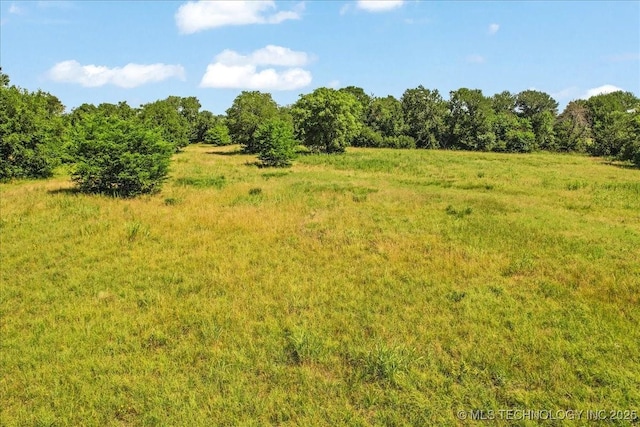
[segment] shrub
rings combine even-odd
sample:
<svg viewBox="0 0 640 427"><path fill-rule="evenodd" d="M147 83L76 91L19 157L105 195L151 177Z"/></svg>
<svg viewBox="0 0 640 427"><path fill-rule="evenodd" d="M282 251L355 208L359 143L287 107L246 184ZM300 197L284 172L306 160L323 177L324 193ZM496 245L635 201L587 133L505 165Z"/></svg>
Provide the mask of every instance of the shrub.
<svg viewBox="0 0 640 427"><path fill-rule="evenodd" d="M291 161L295 156L295 151L296 141L293 135L293 128L290 122L285 121L281 119L271 119L259 126L256 132L255 137L256 145L259 152L258 157L263 166L272 167L287 167L291 165Z"/></svg>
<svg viewBox="0 0 640 427"><path fill-rule="evenodd" d="M75 161L72 177L82 191L128 197L156 191L167 175L170 157L175 147L164 140L157 129L149 130L142 123L135 119L123 119L116 117L108 117L90 116L75 125L71 132L71 153Z"/></svg>
<svg viewBox="0 0 640 427"><path fill-rule="evenodd" d="M351 141L351 145L357 147L369 147L378 148L383 146L383 136L378 132L374 130L368 126L363 126L357 136Z"/></svg>
<svg viewBox="0 0 640 427"><path fill-rule="evenodd" d="M217 123L212 127L207 130L204 135L203 142L209 144L220 146L230 145L232 141L231 140L227 126L221 123Z"/></svg>
<svg viewBox="0 0 640 427"><path fill-rule="evenodd" d="M8 87L0 86L0 180L19 178L45 178L51 176L55 167L60 163L65 127L62 115L64 108L57 98L43 91L33 92L23 90L15 86Z"/></svg>

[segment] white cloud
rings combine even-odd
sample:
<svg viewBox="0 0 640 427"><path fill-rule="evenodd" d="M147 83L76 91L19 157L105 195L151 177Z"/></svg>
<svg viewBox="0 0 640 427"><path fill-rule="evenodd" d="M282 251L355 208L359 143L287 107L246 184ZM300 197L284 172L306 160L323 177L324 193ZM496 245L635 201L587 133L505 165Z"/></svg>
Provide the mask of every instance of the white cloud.
<svg viewBox="0 0 640 427"><path fill-rule="evenodd" d="M22 14L24 13L24 9L23 9L16 4L14 3L12 3L9 8L8 11L10 14Z"/></svg>
<svg viewBox="0 0 640 427"><path fill-rule="evenodd" d="M587 99L593 96L602 94L606 94L618 91L622 91L623 89L613 85L607 84L601 86L587 90L585 94L580 98Z"/></svg>
<svg viewBox="0 0 640 427"><path fill-rule="evenodd" d="M576 98L578 93L579 93L579 88L575 86L571 86L571 87L566 88L559 91L551 94L552 97L557 100L561 100L572 99Z"/></svg>
<svg viewBox="0 0 640 427"><path fill-rule="evenodd" d="M339 80L332 80L328 83L327 87L335 89L339 88L341 84Z"/></svg>
<svg viewBox="0 0 640 427"><path fill-rule="evenodd" d="M477 54L473 54L466 57L467 62L471 63L480 64L485 62L487 60L482 56Z"/></svg>
<svg viewBox="0 0 640 427"><path fill-rule="evenodd" d="M209 64L200 84L201 87L264 90L293 90L306 86L311 83L312 77L311 73L301 67L309 63L311 59L307 53L294 51L288 48L273 45L269 45L244 56L232 50L226 50L217 55L214 63ZM279 71L274 68L257 70L261 66L289 67Z"/></svg>
<svg viewBox="0 0 640 427"><path fill-rule="evenodd" d="M500 25L495 23L493 23L489 25L488 30L489 34L494 35L492 34L496 34L499 31L500 27Z"/></svg>
<svg viewBox="0 0 640 427"><path fill-rule="evenodd" d="M277 24L287 20L300 19L305 3L298 3L293 10L276 12L275 0L255 0L251 1L231 0L223 0L209 1L201 0L199 1L191 1L181 5L175 15L176 23L180 32L186 34L191 34L196 32L223 26L234 25L261 24Z"/></svg>
<svg viewBox="0 0 640 427"><path fill-rule="evenodd" d="M174 77L184 80L185 74L184 68L180 65L155 64L145 65L129 63L123 67L109 68L105 66L89 65L82 65L73 59L55 64L48 72L49 78L56 82L73 83L79 84L85 87L97 87L109 84L125 88L131 88L150 83L164 80Z"/></svg>
<svg viewBox="0 0 640 427"><path fill-rule="evenodd" d="M371 12L383 12L395 9L400 7L404 4L404 0L358 0L356 5L358 9L365 10Z"/></svg>
<svg viewBox="0 0 640 427"><path fill-rule="evenodd" d="M216 61L227 65L270 65L290 67L297 66L304 66L310 62L310 58L308 54L304 52L297 52L287 48L273 45L269 45L265 47L257 50L246 56L241 55L234 51L230 50L225 50L215 57Z"/></svg>

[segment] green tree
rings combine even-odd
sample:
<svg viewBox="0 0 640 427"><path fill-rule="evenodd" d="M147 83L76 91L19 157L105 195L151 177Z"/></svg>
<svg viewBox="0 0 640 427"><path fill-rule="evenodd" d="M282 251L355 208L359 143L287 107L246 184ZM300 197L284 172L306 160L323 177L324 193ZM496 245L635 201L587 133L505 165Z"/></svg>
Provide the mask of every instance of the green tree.
<svg viewBox="0 0 640 427"><path fill-rule="evenodd" d="M496 114L503 113L514 113L516 106L516 96L508 91L503 91L492 96L491 99L492 108Z"/></svg>
<svg viewBox="0 0 640 427"><path fill-rule="evenodd" d="M268 120L279 116L279 109L277 104L272 98L271 94L257 91L242 91L234 100L232 106L226 111L227 117L227 126L233 143L240 144L245 152L254 154L258 152L258 148L255 137L255 132L262 123Z"/></svg>
<svg viewBox="0 0 640 427"><path fill-rule="evenodd" d="M493 151L520 152L532 152L535 148L535 138L530 121L528 119L516 116L513 112L503 111L496 114L493 121L493 130L496 138L496 142Z"/></svg>
<svg viewBox="0 0 640 427"><path fill-rule="evenodd" d="M360 103L352 94L324 87L316 89L312 94L302 95L292 108L296 136L305 145L313 150L329 153L341 153L359 133L362 126L360 118L362 113L362 107Z"/></svg>
<svg viewBox="0 0 640 427"><path fill-rule="evenodd" d="M382 148L384 145L384 138L380 132L373 129L369 125L365 125L360 128L359 133L352 139L351 145L358 147L363 147Z"/></svg>
<svg viewBox="0 0 640 427"><path fill-rule="evenodd" d="M179 151L190 143L193 131L188 119L183 113L182 101L181 97L171 96L163 100L159 100L141 106L139 117L147 126L156 127L160 129L163 139L173 145L175 151Z"/></svg>
<svg viewBox="0 0 640 427"><path fill-rule="evenodd" d="M626 115L620 120L620 122L624 130L621 151L619 156L621 160L630 160L638 167L640 167L640 103L636 107L624 113L618 113Z"/></svg>
<svg viewBox="0 0 640 427"><path fill-rule="evenodd" d="M493 129L494 112L490 100L483 95L481 90L462 88L450 93L450 113L448 117L448 146L452 148L457 148L467 150L479 150L484 151L493 149L495 142L495 136Z"/></svg>
<svg viewBox="0 0 640 427"><path fill-rule="evenodd" d="M406 130L401 102L391 95L383 98L375 98L370 102L366 117L365 124L381 134L384 137L396 137L404 134Z"/></svg>
<svg viewBox="0 0 640 427"><path fill-rule="evenodd" d="M105 116L98 114L86 116L72 127L70 134L71 141L70 150L75 162L72 178L77 184L81 191L127 197L153 192L158 189L166 177L171 155L174 150L174 145L165 141L159 128L149 128L143 123L133 118L125 119L115 116Z"/></svg>
<svg viewBox="0 0 640 427"><path fill-rule="evenodd" d="M357 99L361 106L363 113L366 112L373 98L365 92L363 88L355 86L348 86L337 90L340 92L348 93L352 95Z"/></svg>
<svg viewBox="0 0 640 427"><path fill-rule="evenodd" d="M588 148L591 154L599 156L618 156L622 148L624 138L620 138L621 128L625 115L619 113L626 113L636 107L639 100L630 92L617 91L610 93L590 97L586 102L589 112L590 123L593 133L594 141L593 145Z"/></svg>
<svg viewBox="0 0 640 427"><path fill-rule="evenodd" d="M516 97L516 111L519 116L527 119L530 121L535 136L537 148L552 150L556 150L556 145L554 127L555 120L557 113L558 103L548 94L540 91L532 90L526 90L519 93Z"/></svg>
<svg viewBox="0 0 640 427"><path fill-rule="evenodd" d="M43 91L30 92L15 86L9 86L2 84L0 88L0 179L25 178L43 178L51 176L55 167L59 164L64 146L66 122L63 116L64 107L56 97ZM2 77L7 83L9 77Z"/></svg>
<svg viewBox="0 0 640 427"><path fill-rule="evenodd" d="M230 135L227 127L222 120L211 127L207 129L202 142L213 145L218 146L224 146L229 145L232 143Z"/></svg>
<svg viewBox="0 0 640 427"><path fill-rule="evenodd" d="M258 127L255 136L256 141L259 150L258 157L263 166L272 167L287 167L291 165L291 161L295 156L295 147L297 143L294 137L294 131L291 123L281 118L275 118L267 121Z"/></svg>
<svg viewBox="0 0 640 427"><path fill-rule="evenodd" d="M445 118L447 115L447 104L442 98L438 90L428 90L421 85L414 89L407 89L403 94L401 99L404 121L407 127L406 133L415 140L417 147L422 148L436 148L444 146L445 124Z"/></svg>
<svg viewBox="0 0 640 427"><path fill-rule="evenodd" d="M199 116L201 105L199 101L196 97L190 96L192 97L183 97L179 98L179 104L178 111L188 124L189 129L188 133L189 137L189 143L193 143L202 142L199 138Z"/></svg>
<svg viewBox="0 0 640 427"><path fill-rule="evenodd" d="M589 110L586 101L582 100L570 101L562 113L557 118L554 127L558 149L562 151L572 151L585 152L593 143L593 135L589 115Z"/></svg>
<svg viewBox="0 0 640 427"><path fill-rule="evenodd" d="M217 133L224 128L224 132L227 136L228 141L223 144L215 144L218 145L227 145L231 143L226 124L226 118L222 115L215 115L209 111L203 110L198 113L195 142L215 143L206 135L211 134L210 130L215 128L218 130L212 133Z"/></svg>
<svg viewBox="0 0 640 427"><path fill-rule="evenodd" d="M1 66L0 68L0 87L5 87L9 86L10 80L10 79L8 75L3 73L2 70Z"/></svg>

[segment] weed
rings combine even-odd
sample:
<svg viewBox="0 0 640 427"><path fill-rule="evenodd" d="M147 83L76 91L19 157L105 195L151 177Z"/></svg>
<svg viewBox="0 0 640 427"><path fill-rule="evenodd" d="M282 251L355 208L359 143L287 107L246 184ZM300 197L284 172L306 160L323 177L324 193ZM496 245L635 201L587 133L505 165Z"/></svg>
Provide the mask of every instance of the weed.
<svg viewBox="0 0 640 427"><path fill-rule="evenodd" d="M397 384L400 377L408 372L410 364L410 358L407 351L401 347L389 347L383 344L376 344L373 349L357 355L351 358L350 362L359 372L362 377L368 381L378 381L395 385Z"/></svg>
<svg viewBox="0 0 640 427"><path fill-rule="evenodd" d="M164 199L164 204L168 206L173 206L182 203L182 199L174 197L168 197Z"/></svg>
<svg viewBox="0 0 640 427"><path fill-rule="evenodd" d="M574 191L578 190L582 188L586 188L589 184L587 182L579 181L575 181L567 184L565 188L570 191Z"/></svg>
<svg viewBox="0 0 640 427"><path fill-rule="evenodd" d="M448 205L445 210L446 213L457 218L463 218L466 216L470 215L473 211L471 207L466 207L462 209L457 209L452 206L453 205Z"/></svg>
<svg viewBox="0 0 640 427"><path fill-rule="evenodd" d="M141 237L148 237L150 233L149 228L137 221L133 221L135 222L130 222L126 224L126 236L129 243L133 242L137 239Z"/></svg>
<svg viewBox="0 0 640 427"><path fill-rule="evenodd" d="M447 296L447 298L451 301L455 303L462 301L466 295L466 293L465 292L451 291Z"/></svg>
<svg viewBox="0 0 640 427"><path fill-rule="evenodd" d="M187 177L179 178L175 181L177 185L185 186L189 186L197 188L212 188L221 189L226 185L226 181L225 176L219 176L215 177L202 177L198 178L192 177Z"/></svg>
<svg viewBox="0 0 640 427"><path fill-rule="evenodd" d="M297 365L317 361L322 354L323 350L321 341L317 337L302 329L296 329L292 331L287 329L285 332L286 345L285 350L289 360L292 364Z"/></svg>

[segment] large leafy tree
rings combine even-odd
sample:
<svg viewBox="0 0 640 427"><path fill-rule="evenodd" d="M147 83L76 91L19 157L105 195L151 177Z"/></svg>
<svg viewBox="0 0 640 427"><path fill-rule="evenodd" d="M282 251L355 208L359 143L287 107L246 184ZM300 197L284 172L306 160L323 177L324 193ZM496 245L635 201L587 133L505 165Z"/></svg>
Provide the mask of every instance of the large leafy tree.
<svg viewBox="0 0 640 427"><path fill-rule="evenodd" d="M468 150L491 150L495 142L495 135L493 132L493 124L494 114L491 103L491 100L485 97L479 89L472 89L463 88L450 92L450 114L448 118L448 145L452 148L456 148Z"/></svg>
<svg viewBox="0 0 640 427"><path fill-rule="evenodd" d="M558 149L562 151L574 151L583 152L593 145L593 135L589 115L589 109L585 100L576 100L568 103L564 110L557 118L554 127Z"/></svg>
<svg viewBox="0 0 640 427"><path fill-rule="evenodd" d="M520 152L529 152L535 149L535 137L529 120L525 118L519 117L513 113L508 111L502 111L495 114L493 121L493 130L496 140L493 151Z"/></svg>
<svg viewBox="0 0 640 427"><path fill-rule="evenodd" d="M258 153L258 148L255 137L255 132L262 123L268 120L279 116L279 109L277 104L272 98L271 94L257 91L243 91L235 98L231 107L226 111L227 117L226 123L229 133L233 142L241 145L244 151L248 153Z"/></svg>
<svg viewBox="0 0 640 427"><path fill-rule="evenodd" d="M141 107L139 115L142 121L148 126L159 128L164 140L171 143L176 151L188 145L192 140L194 130L188 118L186 118L191 115L183 112L184 111L182 98L175 96L169 96L168 98L143 105Z"/></svg>
<svg viewBox="0 0 640 427"><path fill-rule="evenodd" d="M163 140L162 128L148 126L136 118L125 119L116 115L88 114L74 124L70 132L70 151L75 163L71 177L82 191L126 197L152 192L158 189L166 177L171 155L175 148L173 144Z"/></svg>
<svg viewBox="0 0 640 427"><path fill-rule="evenodd" d="M516 97L516 111L520 117L526 118L530 121L535 136L537 148L553 150L557 148L556 143L554 129L553 127L557 113L558 103L547 93L535 90L526 90L519 93Z"/></svg>
<svg viewBox="0 0 640 427"><path fill-rule="evenodd" d="M502 91L504 92L497 93L492 96L491 99L492 108L496 114L503 113L514 113L516 106L516 96L508 91Z"/></svg>
<svg viewBox="0 0 640 427"><path fill-rule="evenodd" d="M42 91L31 92L14 86L9 86L8 76L2 74L0 88L0 179L23 178L41 178L51 176L54 168L60 162L65 136L66 123L63 117L64 107L57 97Z"/></svg>
<svg viewBox="0 0 640 427"><path fill-rule="evenodd" d="M624 126L626 115L637 106L639 100L630 92L617 91L611 93L598 95L590 97L586 102L589 112L589 116L594 138L594 143L589 150L592 154L602 156L615 156L619 155L625 140L621 135L621 131Z"/></svg>
<svg viewBox="0 0 640 427"><path fill-rule="evenodd" d="M375 98L371 101L366 118L366 125L378 132L384 137L393 137L402 135L406 129L401 102L391 95L383 98Z"/></svg>
<svg viewBox="0 0 640 427"><path fill-rule="evenodd" d="M403 94L401 99L404 121L407 127L407 134L415 139L417 147L422 148L435 148L442 147L444 143L445 125L445 119L447 115L447 104L443 99L437 89L432 91L421 86L413 89L407 89Z"/></svg>
<svg viewBox="0 0 640 427"><path fill-rule="evenodd" d="M324 87L316 89L312 94L302 95L291 109L297 138L305 145L313 150L329 153L341 153L359 133L362 127L361 121L362 109L361 103L352 94Z"/></svg>
<svg viewBox="0 0 640 427"><path fill-rule="evenodd" d="M620 122L624 130L622 136L622 144L621 151L619 156L621 160L630 160L638 167L640 167L640 103L638 103L635 108L629 110L624 113L617 113L625 116L621 118Z"/></svg>

